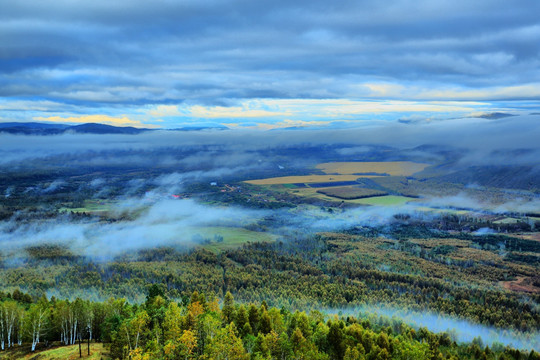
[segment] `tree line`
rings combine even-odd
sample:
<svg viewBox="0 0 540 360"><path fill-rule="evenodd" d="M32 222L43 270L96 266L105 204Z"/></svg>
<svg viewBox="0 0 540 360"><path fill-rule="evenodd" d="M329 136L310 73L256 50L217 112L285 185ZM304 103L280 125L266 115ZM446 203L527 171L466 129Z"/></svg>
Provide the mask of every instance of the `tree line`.
<svg viewBox="0 0 540 360"><path fill-rule="evenodd" d="M12 293L0 293L0 331L2 350L25 345L32 352L54 344L68 345L83 341L97 341L106 343L111 359L149 360L198 359L278 360L293 359L345 360L362 359L521 359L540 360L540 354L533 350L527 352L500 345L484 346L480 338L469 344L458 344L449 333L433 333L424 328L415 329L397 320L379 317L363 317L327 315L315 310L308 313L269 306L265 301L258 303L238 303L229 291L222 300L211 294L207 295L194 291L190 297L176 302L168 298L162 284L149 285L146 301L140 304L132 304L124 299L114 298L100 302L77 300L72 301L43 297L35 299L17 290Z"/></svg>

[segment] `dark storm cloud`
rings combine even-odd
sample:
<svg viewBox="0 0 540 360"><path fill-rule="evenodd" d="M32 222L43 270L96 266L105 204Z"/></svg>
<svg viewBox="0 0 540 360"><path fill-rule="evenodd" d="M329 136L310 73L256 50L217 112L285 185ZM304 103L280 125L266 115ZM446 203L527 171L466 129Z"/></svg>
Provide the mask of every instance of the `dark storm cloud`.
<svg viewBox="0 0 540 360"><path fill-rule="evenodd" d="M228 99L263 97L294 98L355 98L373 96L371 92L356 86L361 83L383 81L407 86L420 86L426 90L452 87L460 89L500 86L512 86L540 81L540 22L537 15L540 11L540 3L536 1L505 2L501 1L342 1L337 4L326 1L285 2L273 1L100 1L84 2L62 1L1 1L0 24L0 66L1 96L36 96L61 102L97 106L101 104L130 105L189 102L224 104ZM489 92L475 97L490 99Z"/></svg>

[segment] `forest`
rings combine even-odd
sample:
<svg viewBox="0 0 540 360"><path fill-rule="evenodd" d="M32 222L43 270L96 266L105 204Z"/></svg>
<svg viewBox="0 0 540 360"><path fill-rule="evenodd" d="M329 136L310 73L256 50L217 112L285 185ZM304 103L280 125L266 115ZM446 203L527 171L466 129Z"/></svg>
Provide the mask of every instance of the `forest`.
<svg viewBox="0 0 540 360"><path fill-rule="evenodd" d="M540 360L540 0L363 0L359 1L191 0L112 0L70 1L0 0L0 360L459 360Z"/></svg>
<svg viewBox="0 0 540 360"><path fill-rule="evenodd" d="M79 356L92 356L90 343L104 342L101 358L141 360L164 359L336 359L342 360L365 359L486 359L539 360L540 354L533 350L525 352L501 344L485 345L479 337L467 344L457 343L450 333L434 333L424 328L415 329L394 318L371 316L341 316L313 310L309 312L272 307L265 302L235 302L233 295L228 291L222 299L196 291L178 302L168 299L163 285L148 285L146 300L140 304L130 303L123 298L111 298L102 302L85 301L78 298L73 301L32 297L18 290L11 293L0 293L0 326L1 346L0 359L17 357L29 352L40 351L44 354L49 349L64 345L79 345Z"/></svg>
<svg viewBox="0 0 540 360"><path fill-rule="evenodd" d="M215 144L232 135L208 133L209 144L176 145L185 135L156 133L163 145L149 135L133 135L122 145L104 135L94 138L110 145L111 150L76 148L77 135L38 139L49 148L49 141L68 141L51 154L0 165L0 291L4 358L64 359L78 353L91 359L137 359L220 358L218 353L234 352L228 359L373 359L396 358L535 359L540 348L540 252L537 177L515 179L511 174L531 173L533 168L485 165L479 169L460 164L460 149L404 149L370 146L356 154L354 144L256 144L251 148ZM468 177L477 176L478 183L469 184ZM344 185L342 177L353 179Z"/></svg>

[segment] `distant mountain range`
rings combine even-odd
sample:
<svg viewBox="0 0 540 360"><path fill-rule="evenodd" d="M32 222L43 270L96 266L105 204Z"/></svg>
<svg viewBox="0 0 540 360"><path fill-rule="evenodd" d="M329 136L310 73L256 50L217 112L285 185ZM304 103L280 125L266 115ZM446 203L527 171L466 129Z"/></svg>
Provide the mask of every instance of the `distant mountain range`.
<svg viewBox="0 0 540 360"><path fill-rule="evenodd" d="M4 133L28 135L54 135L66 133L95 134L139 134L143 132L154 131L156 129L128 127L120 127L96 123L87 123L79 125L69 125L32 122L5 122L0 124L0 133ZM214 129L215 130L225 130L229 128L222 126L200 126L198 127L186 127L175 129L171 129L168 131L197 131Z"/></svg>
<svg viewBox="0 0 540 360"><path fill-rule="evenodd" d="M515 116L515 115L507 113L497 112L494 112L490 113L485 113L480 115L470 116L475 118L494 119L498 119Z"/></svg>

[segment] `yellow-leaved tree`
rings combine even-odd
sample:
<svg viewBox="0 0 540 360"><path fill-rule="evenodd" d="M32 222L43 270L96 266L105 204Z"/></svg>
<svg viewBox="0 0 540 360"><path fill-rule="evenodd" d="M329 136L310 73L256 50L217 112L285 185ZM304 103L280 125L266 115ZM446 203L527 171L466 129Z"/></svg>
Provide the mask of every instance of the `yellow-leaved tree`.
<svg viewBox="0 0 540 360"><path fill-rule="evenodd" d="M241 340L237 335L236 328L233 322L227 326L217 331L216 336L209 342L205 348L205 353L202 358L204 359L223 360L245 360L249 359L249 355L246 351Z"/></svg>

